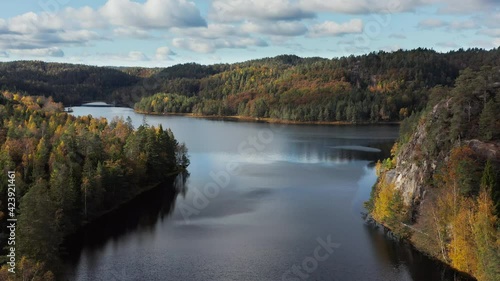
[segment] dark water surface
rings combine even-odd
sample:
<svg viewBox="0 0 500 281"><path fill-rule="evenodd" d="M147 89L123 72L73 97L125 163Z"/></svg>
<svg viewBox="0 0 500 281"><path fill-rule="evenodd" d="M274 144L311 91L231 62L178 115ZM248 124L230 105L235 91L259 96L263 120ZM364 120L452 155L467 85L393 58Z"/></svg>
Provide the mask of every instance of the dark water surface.
<svg viewBox="0 0 500 281"><path fill-rule="evenodd" d="M398 126L306 126L218 121L180 117L147 116L146 120L151 125L161 124L172 129L178 140L187 144L191 161L190 176L178 194L167 187L154 190L142 196L131 205L93 225L81 233L81 241L71 246L66 261L66 279L71 280L191 280L200 281L219 280L416 280L452 280L453 273L404 245L387 238L381 231L365 224L360 214L376 179L373 162L387 156L398 133ZM115 116L131 117L136 128L143 122L143 116L125 108L97 108L75 107L73 114L101 116L111 119Z"/></svg>

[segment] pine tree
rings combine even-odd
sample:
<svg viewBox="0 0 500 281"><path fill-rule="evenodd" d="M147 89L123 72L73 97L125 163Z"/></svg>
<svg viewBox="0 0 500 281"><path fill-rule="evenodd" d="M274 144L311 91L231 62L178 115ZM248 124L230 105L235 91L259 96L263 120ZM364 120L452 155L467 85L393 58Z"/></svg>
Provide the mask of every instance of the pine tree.
<svg viewBox="0 0 500 281"><path fill-rule="evenodd" d="M45 167L48 162L49 156L49 150L47 142L45 138L46 137L42 137L37 145L34 160L33 174L33 178L36 179L42 177L47 178L46 167Z"/></svg>
<svg viewBox="0 0 500 281"><path fill-rule="evenodd" d="M486 103L482 112L481 113L479 121L480 136L483 140L487 141L498 138L500 133L500 118L499 116L500 112L499 110L500 104L497 103L492 99Z"/></svg>
<svg viewBox="0 0 500 281"><path fill-rule="evenodd" d="M54 222L54 217L56 213L56 207L49 195L46 181L40 178L31 186L29 190L22 199L20 203L19 228L19 232L18 242L20 255L37 260L42 260L50 262L54 262L58 254L58 247L62 238L61 233L57 228Z"/></svg>

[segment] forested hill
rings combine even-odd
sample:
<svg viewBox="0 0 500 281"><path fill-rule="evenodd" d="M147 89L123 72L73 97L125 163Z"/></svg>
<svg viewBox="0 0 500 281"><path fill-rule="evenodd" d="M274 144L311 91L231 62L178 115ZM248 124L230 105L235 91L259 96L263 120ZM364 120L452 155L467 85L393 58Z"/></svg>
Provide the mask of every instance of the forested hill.
<svg viewBox="0 0 500 281"><path fill-rule="evenodd" d="M132 75L127 74L125 69L122 71L111 68L82 65L55 63L48 63L40 61L17 61L13 62L0 63L0 87L5 90L24 92L30 95L41 95L54 98L55 101L62 102L66 105L76 104L88 101L102 100L111 101L111 94L120 88L134 85L140 81L139 72L132 72Z"/></svg>
<svg viewBox="0 0 500 281"><path fill-rule="evenodd" d="M478 71L467 70L462 72L453 88L437 87L433 89L428 107L420 114L407 119L402 123L400 138L393 149L393 157L378 164L379 180L372 193L372 199L367 206L374 218L400 236L410 239L417 248L463 272L473 275L480 281L500 281L500 67L483 67Z"/></svg>
<svg viewBox="0 0 500 281"><path fill-rule="evenodd" d="M391 53L381 52L330 60L318 58L301 58L294 56L281 56L231 65L200 66L196 65L182 65L169 68L147 79L145 85L155 85L154 89L158 94L140 101L135 107L137 111L155 113L175 112L225 116L230 115L271 118L298 121L332 121L365 122L398 121L424 108L427 102L429 89L438 85L453 86L460 71L466 68L478 70L483 65L500 65L500 50L485 51L477 49L463 50L443 54L422 48L410 51L400 51Z"/></svg>
<svg viewBox="0 0 500 281"><path fill-rule="evenodd" d="M287 55L232 64L201 65L193 63L178 65L166 68L109 68L37 62L0 63L0 85L9 89L50 96L66 105L77 104L86 101L99 100L132 106L137 103L136 110L153 113L177 112L210 115L234 115L304 121L337 121L362 122L398 121L414 112L423 109L427 102L429 89L438 85L453 86L460 71L467 68L477 70L484 65L500 65L500 48L489 51L478 49L461 50L445 53L421 48L407 51L385 52L331 59L317 58L303 58ZM153 98L140 100L156 94L160 94Z"/></svg>

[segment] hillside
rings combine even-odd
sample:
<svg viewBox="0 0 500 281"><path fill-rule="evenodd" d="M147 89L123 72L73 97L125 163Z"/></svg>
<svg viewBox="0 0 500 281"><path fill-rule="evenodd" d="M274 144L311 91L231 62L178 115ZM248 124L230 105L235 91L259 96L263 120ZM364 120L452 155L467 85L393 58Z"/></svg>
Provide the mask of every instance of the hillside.
<svg viewBox="0 0 500 281"><path fill-rule="evenodd" d="M430 89L438 85L449 87L453 85L460 71L466 68L477 70L483 65L500 65L500 50L485 51L477 49L461 50L444 54L425 49L416 49L409 51L399 51L391 53L382 52L336 59L304 58L287 55L230 65L202 66L191 64L168 68L148 79L142 92L138 90L133 97L148 96L152 92L158 95L143 99L135 105L136 110L143 112L157 113L193 113L201 115L211 115L226 116L231 115L299 121L328 121L367 122L400 121L414 112L419 112L426 106Z"/></svg>
<svg viewBox="0 0 500 281"><path fill-rule="evenodd" d="M393 148L393 157L378 164L379 180L373 191L371 200L368 205L373 217L386 226L399 236L410 239L417 248L463 272L470 274L482 281L500 280L500 168L500 68L484 67L478 71L466 70L462 72L454 87L450 89L439 87L432 90L431 100L426 110L421 114L413 116L402 124L400 139Z"/></svg>
<svg viewBox="0 0 500 281"><path fill-rule="evenodd" d="M8 90L22 92L32 95L42 95L46 97L51 97L58 102L62 102L67 106L88 101L102 100L112 102L111 93L120 88L134 85L140 81L140 78L116 69L83 65L79 65L58 63L50 63L38 61L16 61L14 62L0 63L0 86L2 90Z"/></svg>
<svg viewBox="0 0 500 281"><path fill-rule="evenodd" d="M438 53L432 50L419 48L415 50L371 53L364 55L330 59L318 58L302 58L292 55L285 55L231 64L203 65L192 63L177 65L165 68L139 68L100 67L27 61L0 63L0 87L33 95L52 96L56 102L62 102L67 106L88 101L104 101L133 106L139 111L159 114L168 113L188 113L223 116L236 115L257 118L271 118L298 121L327 121L372 122L399 121L415 112L419 112L426 106L430 89L438 85L452 87L460 71L466 69L479 70L482 65L498 66L500 62L500 48L489 51L479 49L459 50L446 53Z"/></svg>

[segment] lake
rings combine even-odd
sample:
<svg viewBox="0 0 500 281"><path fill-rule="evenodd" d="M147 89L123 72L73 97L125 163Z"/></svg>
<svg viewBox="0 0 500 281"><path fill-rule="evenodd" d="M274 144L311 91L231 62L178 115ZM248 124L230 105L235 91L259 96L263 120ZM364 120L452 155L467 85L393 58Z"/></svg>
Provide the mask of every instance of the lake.
<svg viewBox="0 0 500 281"><path fill-rule="evenodd" d="M109 120L117 116L125 118L130 116L135 127L145 122L171 128L178 140L187 144L190 157L189 176L176 192L167 187L148 192L129 205L83 230L71 245L65 258L66 280L193 280L198 281L219 280L416 280L453 280L453 272L440 264L430 260L407 245L393 240L379 230L365 223L361 214L376 178L374 163L378 160L389 156L390 149L398 135L398 126L347 126L279 125L260 123L210 120L175 116L144 116L126 108L113 108L74 107L72 115L88 115L105 117Z"/></svg>

